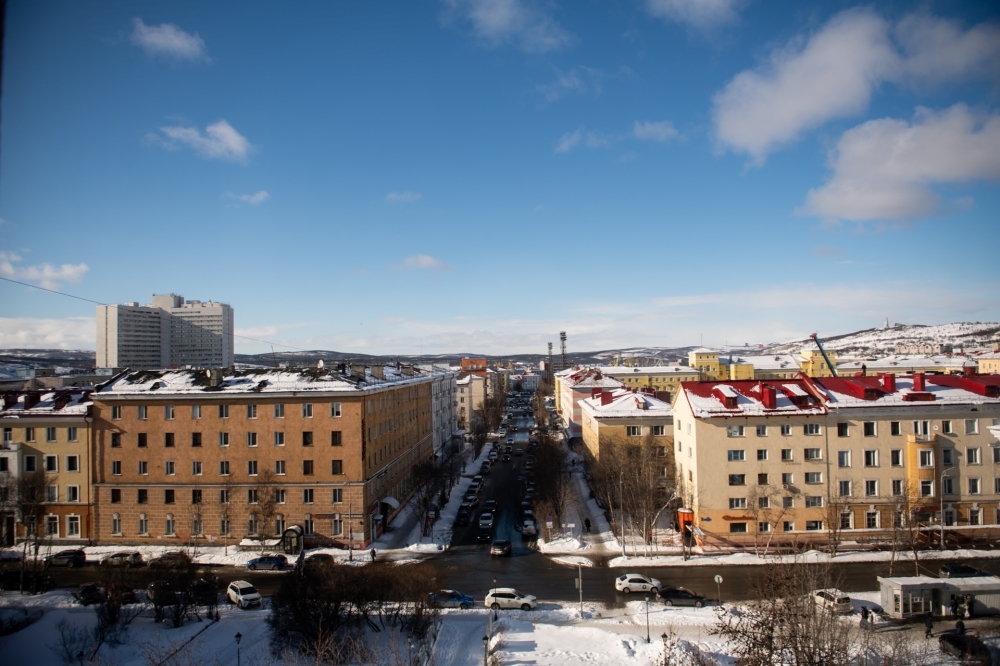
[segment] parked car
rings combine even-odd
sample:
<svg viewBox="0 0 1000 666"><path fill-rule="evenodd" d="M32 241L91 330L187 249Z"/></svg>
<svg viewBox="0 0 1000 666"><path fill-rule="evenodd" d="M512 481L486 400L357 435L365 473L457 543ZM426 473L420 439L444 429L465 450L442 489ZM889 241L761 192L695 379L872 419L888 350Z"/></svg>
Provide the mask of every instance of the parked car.
<svg viewBox="0 0 1000 666"><path fill-rule="evenodd" d="M666 606L692 606L700 608L708 603L707 598L697 594L685 588L682 587L678 588L670 588L662 589L657 593L657 597Z"/></svg>
<svg viewBox="0 0 1000 666"><path fill-rule="evenodd" d="M490 551L491 557L492 555L503 556L510 556L512 553L512 545L510 541L506 540L499 540L492 543Z"/></svg>
<svg viewBox="0 0 1000 666"><path fill-rule="evenodd" d="M457 514L454 523L455 526L466 526L470 524L471 519L471 515L470 511L466 510L460 509Z"/></svg>
<svg viewBox="0 0 1000 666"><path fill-rule="evenodd" d="M475 601L473 597L454 590L440 590L429 595L429 603L431 607L438 608L458 608L463 610L467 610L473 607Z"/></svg>
<svg viewBox="0 0 1000 666"><path fill-rule="evenodd" d="M616 578L615 583L616 590L623 593L628 594L632 592L650 592L654 594L661 588L660 580L636 573L629 573Z"/></svg>
<svg viewBox="0 0 1000 666"><path fill-rule="evenodd" d="M239 580L231 582L227 588L227 599L241 609L245 609L254 606L260 606L262 602L262 598L259 592L253 585L246 581Z"/></svg>
<svg viewBox="0 0 1000 666"><path fill-rule="evenodd" d="M532 595L527 595L513 588L496 588L490 590L483 603L489 608L495 609L508 608L520 609L525 611L533 609L537 606L537 598Z"/></svg>
<svg viewBox="0 0 1000 666"><path fill-rule="evenodd" d="M141 553L124 551L109 555L103 558L99 563L103 566L118 566L127 568L144 566L145 562Z"/></svg>
<svg viewBox="0 0 1000 666"><path fill-rule="evenodd" d="M973 577L986 576L991 576L992 574L966 564L955 563L943 564L939 570L938 575L943 578Z"/></svg>
<svg viewBox="0 0 1000 666"><path fill-rule="evenodd" d="M150 583L146 590L147 597L152 604L159 606L163 606L173 603L175 598L175 592L170 583L164 580L158 580Z"/></svg>
<svg viewBox="0 0 1000 666"><path fill-rule="evenodd" d="M497 508L497 500L491 499L484 502L482 508L485 511L495 512Z"/></svg>
<svg viewBox="0 0 1000 666"><path fill-rule="evenodd" d="M835 613L849 613L853 612L853 605L850 597L838 589L832 588L831 589L817 590L811 593L812 598L816 606L822 609Z"/></svg>
<svg viewBox="0 0 1000 666"><path fill-rule="evenodd" d="M514 455L517 456L523 456L523 449L519 448L516 448L514 451Z"/></svg>
<svg viewBox="0 0 1000 666"><path fill-rule="evenodd" d="M75 549L71 550L66 550L58 552L45 558L44 563L48 566L63 566L71 568L84 566L86 563L86 555L83 549Z"/></svg>
<svg viewBox="0 0 1000 666"><path fill-rule="evenodd" d="M248 561L247 568L251 570L258 570L260 569L277 571L285 568L287 564L287 558L282 554L268 554Z"/></svg>
<svg viewBox="0 0 1000 666"><path fill-rule="evenodd" d="M117 582L112 582L106 589L107 596L112 599L117 599L121 605L133 604L138 602L138 598L132 586L125 583Z"/></svg>
<svg viewBox="0 0 1000 666"><path fill-rule="evenodd" d="M477 542L484 543L492 541L492 528L488 526L480 526L477 535Z"/></svg>
<svg viewBox="0 0 1000 666"><path fill-rule="evenodd" d="M481 467L481 473L485 475L489 475L491 471L491 467L489 463L488 462L484 462Z"/></svg>
<svg viewBox="0 0 1000 666"><path fill-rule="evenodd" d="M990 650L978 637L967 634L944 634L939 637L939 646L942 652L957 658L965 665L990 666L993 662Z"/></svg>
<svg viewBox="0 0 1000 666"><path fill-rule="evenodd" d="M150 560L148 565L152 568L171 567L182 567L192 564L191 558L184 551L170 551Z"/></svg>
<svg viewBox="0 0 1000 666"><path fill-rule="evenodd" d="M468 507L470 511L478 504L478 496L474 493L469 492L464 496L460 508L464 507Z"/></svg>
<svg viewBox="0 0 1000 666"><path fill-rule="evenodd" d="M522 537L537 537L537 528L534 520L535 519L532 518L523 520L522 529Z"/></svg>
<svg viewBox="0 0 1000 666"><path fill-rule="evenodd" d="M335 558L330 553L313 553L306 557L303 562L305 566L322 566L335 563Z"/></svg>
<svg viewBox="0 0 1000 666"><path fill-rule="evenodd" d="M480 514L479 521L479 526L492 528L494 521L494 513L490 511L485 511Z"/></svg>
<svg viewBox="0 0 1000 666"><path fill-rule="evenodd" d="M511 462L512 459L510 454L505 453L500 460L505 463L510 462Z"/></svg>
<svg viewBox="0 0 1000 666"><path fill-rule="evenodd" d="M73 597L82 605L87 606L93 604L101 603L105 598L104 592L95 584L82 584L77 591L73 593Z"/></svg>
<svg viewBox="0 0 1000 666"><path fill-rule="evenodd" d="M472 479L472 483L482 484L483 480L483 476L479 475L475 475Z"/></svg>

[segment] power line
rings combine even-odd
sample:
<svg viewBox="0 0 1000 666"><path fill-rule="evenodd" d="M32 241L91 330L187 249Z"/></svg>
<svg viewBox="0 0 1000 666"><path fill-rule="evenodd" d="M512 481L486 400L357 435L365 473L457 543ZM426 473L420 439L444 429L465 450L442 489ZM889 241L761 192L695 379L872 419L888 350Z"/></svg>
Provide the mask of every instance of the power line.
<svg viewBox="0 0 1000 666"><path fill-rule="evenodd" d="M0 277L0 280L56 294L99 305L109 305L109 304L82 297L56 290L45 288L40 286L11 279L4 277ZM238 335L234 333L234 337L257 342L265 344L281 346L299 351L312 351L305 349L285 344Z"/></svg>

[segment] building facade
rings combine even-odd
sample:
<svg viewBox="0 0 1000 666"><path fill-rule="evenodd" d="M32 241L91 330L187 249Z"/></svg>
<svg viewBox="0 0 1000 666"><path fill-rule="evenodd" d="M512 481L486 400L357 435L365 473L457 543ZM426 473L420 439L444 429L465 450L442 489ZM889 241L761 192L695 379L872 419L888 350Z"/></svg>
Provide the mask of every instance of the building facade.
<svg viewBox="0 0 1000 666"><path fill-rule="evenodd" d="M336 371L321 369L237 372L145 371L122 374L94 393L94 535L103 543L211 543L279 535L286 526L301 525L308 541L333 545L363 547L376 538L414 488L412 470L433 457L433 378L411 369L354 366Z"/></svg>
<svg viewBox="0 0 1000 666"><path fill-rule="evenodd" d="M602 447L610 444L637 443L648 442L660 449L664 464L660 474L665 477L673 471L667 469L666 460L673 449L673 413L670 403L659 399L649 392L632 389L600 390L595 388L591 397L580 401L582 438L588 457L592 460L600 460Z"/></svg>
<svg viewBox="0 0 1000 666"><path fill-rule="evenodd" d="M668 365L666 366L603 366L598 369L604 375L620 381L630 388L643 388L668 393L672 396L678 389L682 381L697 381L702 378L699 371L691 367L679 365Z"/></svg>
<svg viewBox="0 0 1000 666"><path fill-rule="evenodd" d="M564 422L566 435L569 439L582 437L582 414L579 402L593 395L594 390L611 390L624 388L625 384L619 380L606 376L598 368L585 368L576 367L556 373L555 400L556 411Z"/></svg>

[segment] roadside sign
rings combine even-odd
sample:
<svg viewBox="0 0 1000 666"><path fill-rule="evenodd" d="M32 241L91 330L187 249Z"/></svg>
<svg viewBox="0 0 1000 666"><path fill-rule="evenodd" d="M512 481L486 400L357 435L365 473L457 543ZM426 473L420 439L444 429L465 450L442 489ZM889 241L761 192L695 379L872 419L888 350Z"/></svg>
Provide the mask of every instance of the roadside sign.
<svg viewBox="0 0 1000 666"><path fill-rule="evenodd" d="M720 575L715 575L714 580L717 584L721 584L723 581L723 577Z"/></svg>

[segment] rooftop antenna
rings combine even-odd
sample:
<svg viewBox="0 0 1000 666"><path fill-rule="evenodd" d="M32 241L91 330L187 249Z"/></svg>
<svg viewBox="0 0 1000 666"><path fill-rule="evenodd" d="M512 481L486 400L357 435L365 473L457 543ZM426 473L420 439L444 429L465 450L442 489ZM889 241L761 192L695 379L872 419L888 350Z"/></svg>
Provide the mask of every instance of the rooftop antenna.
<svg viewBox="0 0 1000 666"><path fill-rule="evenodd" d="M566 352L566 345L567 335L565 331L561 331L559 334L560 339L561 351L561 369L565 369L567 367Z"/></svg>
<svg viewBox="0 0 1000 666"><path fill-rule="evenodd" d="M272 360L274 364L274 367L278 368L278 364L274 350L273 345L271 345L272 356Z"/></svg>

